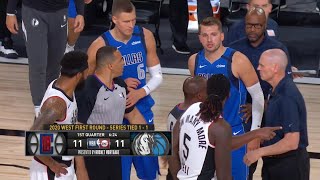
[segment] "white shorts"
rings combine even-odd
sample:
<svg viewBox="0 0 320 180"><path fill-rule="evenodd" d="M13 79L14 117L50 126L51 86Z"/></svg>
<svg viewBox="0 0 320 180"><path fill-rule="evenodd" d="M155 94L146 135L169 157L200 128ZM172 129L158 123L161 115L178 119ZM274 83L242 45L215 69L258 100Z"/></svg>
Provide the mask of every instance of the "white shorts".
<svg viewBox="0 0 320 180"><path fill-rule="evenodd" d="M48 173L47 171L48 167L38 162L34 159L33 158L30 167L30 180L50 180L49 177ZM72 180L77 180L74 167L74 163L72 161L71 166L65 169L69 172L65 175L61 174L61 175L59 178L55 176L52 180Z"/></svg>

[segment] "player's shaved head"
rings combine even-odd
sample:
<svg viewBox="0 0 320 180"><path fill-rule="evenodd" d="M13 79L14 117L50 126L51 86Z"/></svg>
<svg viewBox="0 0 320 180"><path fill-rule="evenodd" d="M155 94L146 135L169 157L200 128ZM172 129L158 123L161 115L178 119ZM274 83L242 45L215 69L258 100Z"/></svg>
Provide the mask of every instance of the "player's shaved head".
<svg viewBox="0 0 320 180"><path fill-rule="evenodd" d="M269 63L278 65L281 70L284 71L285 71L288 63L288 59L286 54L283 50L279 49L270 49L262 53L261 58L261 59L263 58L264 59Z"/></svg>
<svg viewBox="0 0 320 180"><path fill-rule="evenodd" d="M206 90L207 82L207 81L204 77L198 76L194 76L196 77L189 77L184 81L183 86L183 90L185 98L186 99L190 99L194 98L202 91Z"/></svg>

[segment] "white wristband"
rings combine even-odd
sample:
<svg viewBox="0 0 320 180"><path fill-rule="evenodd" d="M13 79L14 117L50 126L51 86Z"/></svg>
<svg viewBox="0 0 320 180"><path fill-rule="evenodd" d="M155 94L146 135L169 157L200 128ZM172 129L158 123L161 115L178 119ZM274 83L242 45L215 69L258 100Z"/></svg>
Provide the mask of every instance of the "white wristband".
<svg viewBox="0 0 320 180"><path fill-rule="evenodd" d="M17 15L8 13L5 15L10 16L15 16Z"/></svg>
<svg viewBox="0 0 320 180"><path fill-rule="evenodd" d="M148 67L149 72L151 76L150 80L147 83L143 88L146 92L147 96L148 95L156 89L157 89L162 82L163 78L162 77L162 73L160 64L158 64L152 67Z"/></svg>

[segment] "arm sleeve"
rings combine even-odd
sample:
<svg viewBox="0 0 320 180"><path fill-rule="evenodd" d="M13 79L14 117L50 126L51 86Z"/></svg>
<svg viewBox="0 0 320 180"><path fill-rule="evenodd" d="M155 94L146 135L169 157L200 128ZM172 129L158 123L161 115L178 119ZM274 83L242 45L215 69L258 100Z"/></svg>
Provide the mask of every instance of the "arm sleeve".
<svg viewBox="0 0 320 180"><path fill-rule="evenodd" d="M148 67L149 73L151 74L151 78L150 79L144 87L143 87L146 92L147 96L148 95L152 92L159 87L163 80L161 68L160 64L158 64L152 67Z"/></svg>
<svg viewBox="0 0 320 180"><path fill-rule="evenodd" d="M259 82L253 85L254 86L247 87L247 89L250 94L252 98L252 122L251 131L256 129L260 128L263 114L264 110L264 96Z"/></svg>
<svg viewBox="0 0 320 180"><path fill-rule="evenodd" d="M84 0L75 0L75 3L77 14L80 15L84 16L84 7L85 5Z"/></svg>
<svg viewBox="0 0 320 180"><path fill-rule="evenodd" d="M7 8L6 12L9 14L17 14L17 5L19 0L8 0Z"/></svg>

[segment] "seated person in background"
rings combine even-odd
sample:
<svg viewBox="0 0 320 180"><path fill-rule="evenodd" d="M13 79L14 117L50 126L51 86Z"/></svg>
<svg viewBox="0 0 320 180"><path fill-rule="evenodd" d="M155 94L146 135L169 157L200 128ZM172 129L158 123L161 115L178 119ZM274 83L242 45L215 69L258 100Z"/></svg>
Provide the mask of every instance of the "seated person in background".
<svg viewBox="0 0 320 180"><path fill-rule="evenodd" d="M266 33L268 36L278 38L279 34L278 29L278 24L273 19L269 18L269 14L271 13L272 7L272 3L271 5L272 0L249 0L247 7L248 10L254 7L258 7L263 8L267 19ZM228 30L225 41L224 40L224 45L228 46L229 44L246 36L245 29L245 19L243 18L238 22L233 24Z"/></svg>

